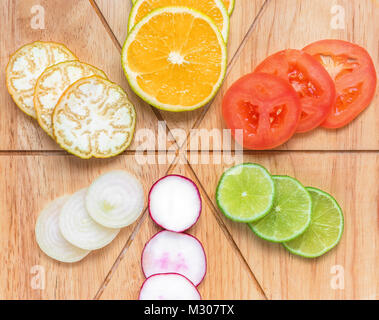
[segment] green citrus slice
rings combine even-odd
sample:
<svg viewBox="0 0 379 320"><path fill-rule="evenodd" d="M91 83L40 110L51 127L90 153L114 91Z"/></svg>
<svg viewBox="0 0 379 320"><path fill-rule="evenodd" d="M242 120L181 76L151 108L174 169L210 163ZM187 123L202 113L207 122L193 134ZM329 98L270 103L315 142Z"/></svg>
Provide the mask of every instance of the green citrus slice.
<svg viewBox="0 0 379 320"><path fill-rule="evenodd" d="M106 158L118 155L124 151L130 144L133 137L136 119L135 110L123 89L117 85L105 79L98 76L91 76L93 77L83 78L74 83L63 93L56 106L52 117L54 137L57 143L63 148L69 152L81 158L86 159L93 157L98 158Z"/></svg>
<svg viewBox="0 0 379 320"><path fill-rule="evenodd" d="M68 61L56 64L46 69L45 70L38 79L34 91L34 105L37 116L37 119L42 129L52 137L53 137L52 118L52 114L59 99L65 90L72 84L82 78L88 77L93 75L97 75L106 79L107 77L104 72L88 64L78 61Z"/></svg>
<svg viewBox="0 0 379 320"><path fill-rule="evenodd" d="M144 17L149 13L154 10L160 8L170 6L182 6L189 7L192 9L197 10L205 14L211 18L216 25L223 36L226 43L227 41L229 29L229 16L227 11L222 0L201 0L203 1L195 0L138 0L135 4L132 9L129 18L128 27L129 33L135 25Z"/></svg>
<svg viewBox="0 0 379 320"><path fill-rule="evenodd" d="M9 92L17 106L25 113L31 117L36 118L36 116L33 99L35 85L38 78L47 67L65 61L77 59L75 55L67 48L64 45L52 42L44 42L38 41L26 45L17 50L11 57L6 69L6 83Z"/></svg>
<svg viewBox="0 0 379 320"><path fill-rule="evenodd" d="M231 168L223 174L219 182L216 192L216 200L220 209L227 218L239 222L252 222L262 218L269 212L273 204L275 189L274 183L272 178L268 171L263 167L259 165L250 163L245 163Z"/></svg>
<svg viewBox="0 0 379 320"><path fill-rule="evenodd" d="M309 258L313 258L318 257L330 250L338 244L342 236L344 225L344 219L342 211L336 200L328 194L318 189L309 187L307 189L311 196L313 205L311 222L309 227L302 235L291 241L283 243L284 247L294 254Z"/></svg>
<svg viewBox="0 0 379 320"><path fill-rule="evenodd" d="M249 225L253 232L263 239L274 242L282 242L291 240L299 236L306 230L309 225L311 220L312 204L311 198L307 190L296 179L285 176L273 176L276 192L273 206L270 212L262 219Z"/></svg>
<svg viewBox="0 0 379 320"><path fill-rule="evenodd" d="M226 48L223 38L217 27L209 17L198 11L185 7L164 7L153 11L143 18L130 32L124 44L122 52L122 63L126 77L135 93L152 106L164 110L177 112L194 110L205 105L214 97L220 86L225 75L227 61Z"/></svg>

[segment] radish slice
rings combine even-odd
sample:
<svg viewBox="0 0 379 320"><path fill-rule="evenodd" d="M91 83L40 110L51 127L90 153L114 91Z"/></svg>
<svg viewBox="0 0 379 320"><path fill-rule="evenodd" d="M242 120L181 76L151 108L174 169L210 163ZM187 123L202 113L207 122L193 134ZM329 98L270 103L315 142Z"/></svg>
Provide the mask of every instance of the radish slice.
<svg viewBox="0 0 379 320"><path fill-rule="evenodd" d="M161 231L151 238L147 244L146 244L142 254L142 268L146 277L156 274L163 273L177 273L183 275L191 281L197 287L203 279L206 273L206 258L203 246L195 237L184 233L177 233L169 231Z"/></svg>
<svg viewBox="0 0 379 320"><path fill-rule="evenodd" d="M86 207L89 214L97 223L109 228L123 228L135 222L142 212L144 205L144 192L141 183L132 175L124 171L113 171L102 175L96 179L88 189L85 201Z"/></svg>
<svg viewBox="0 0 379 320"><path fill-rule="evenodd" d="M54 259L61 262L72 263L79 261L89 254L90 251L81 249L72 245L62 235L59 229L59 216L62 208L68 199L70 197L66 196L57 199L50 203L40 214L37 220L35 228L36 240L40 248L45 254Z"/></svg>
<svg viewBox="0 0 379 320"><path fill-rule="evenodd" d="M188 229L194 225L200 217L202 205L199 191L195 183L188 178L178 175L168 175L155 183L151 189L149 195L149 212L151 217L158 225L167 230L177 232L182 232Z"/></svg>
<svg viewBox="0 0 379 320"><path fill-rule="evenodd" d="M99 249L107 245L116 237L120 230L118 229L107 228L95 222L89 215L85 207L85 197L88 189L82 189L72 195L63 206L59 219L59 226L64 238L72 244L80 248L87 250L92 250Z"/></svg>
<svg viewBox="0 0 379 320"><path fill-rule="evenodd" d="M139 300L201 300L200 294L195 286L186 278L179 274L172 273L168 274L160 274L154 275L145 280L142 286L140 291Z"/></svg>

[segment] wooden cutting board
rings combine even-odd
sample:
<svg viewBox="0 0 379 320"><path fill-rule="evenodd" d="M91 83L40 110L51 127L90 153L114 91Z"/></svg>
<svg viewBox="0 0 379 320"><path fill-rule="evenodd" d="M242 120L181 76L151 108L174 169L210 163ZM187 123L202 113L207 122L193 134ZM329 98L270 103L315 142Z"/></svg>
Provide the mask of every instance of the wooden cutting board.
<svg viewBox="0 0 379 320"><path fill-rule="evenodd" d="M379 68L379 0L237 0L231 22L227 78L215 100L203 109L184 114L174 114L158 111L147 105L132 93L123 74L120 62L120 50L127 33L127 20L131 5L130 0L58 0L22 1L2 0L0 4L0 19L3 23L0 32L0 104L2 109L0 120L0 257L4 268L0 275L0 299L136 299L144 278L140 268L141 251L148 239L159 230L145 213L137 223L123 230L110 246L92 253L81 262L71 265L55 262L42 253L35 242L34 227L39 211L55 197L71 193L87 185L103 171L122 168L140 177L146 194L154 181L168 173L187 175L199 185L203 202L202 216L196 226L189 231L203 242L208 260L208 274L199 289L204 299L379 299L379 281L376 273L379 268L379 123L378 93L369 108L349 126L335 131L319 129L307 134L297 136L277 150L264 152L245 152L241 161L257 162L267 167L272 173L293 175L306 185L317 187L333 194L342 206L345 216L345 232L339 246L319 259L309 260L291 255L278 245L267 243L254 236L245 225L233 223L222 216L214 202L215 189L220 176L229 166L226 155L216 148L205 165L199 162L199 153L186 151L187 141L178 141L178 133L189 134L191 129L225 129L219 109L223 94L236 79L252 70L265 56L285 48L300 48L315 40L333 38L355 42L367 48ZM65 43L82 60L102 68L110 78L125 89L136 107L138 115L137 129L158 130L158 121L167 121L167 144L173 146L166 161L138 164L136 156L143 137L136 138L129 150L122 155L110 160L80 160L63 151L41 130L36 122L25 115L14 105L5 87L5 68L10 54L22 45L35 40L50 40ZM153 160L166 158L155 140L147 146ZM42 12L44 17L43 29L37 16Z"/></svg>

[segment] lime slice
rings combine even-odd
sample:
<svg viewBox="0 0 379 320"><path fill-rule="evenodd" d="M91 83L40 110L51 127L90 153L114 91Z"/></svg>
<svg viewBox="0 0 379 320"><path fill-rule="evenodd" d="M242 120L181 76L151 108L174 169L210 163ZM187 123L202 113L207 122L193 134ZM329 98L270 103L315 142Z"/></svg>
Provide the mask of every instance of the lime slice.
<svg viewBox="0 0 379 320"><path fill-rule="evenodd" d="M306 188L311 196L313 205L311 222L309 228L300 236L289 242L283 243L284 247L294 254L309 258L313 258L318 257L330 250L338 244L342 236L344 224L344 219L342 211L336 200L332 196L318 189L309 187Z"/></svg>
<svg viewBox="0 0 379 320"><path fill-rule="evenodd" d="M276 192L273 206L269 214L262 219L249 225L253 232L263 239L274 242L282 242L291 240L299 236L306 230L309 225L311 220L312 202L310 195L300 182L293 178L286 176L273 176Z"/></svg>
<svg viewBox="0 0 379 320"><path fill-rule="evenodd" d="M271 210L273 203L275 191L274 181L268 171L263 167L259 165L250 163L245 163L231 168L223 174L219 182L216 192L216 200L219 207L225 216L230 219L239 222L252 222L262 218Z"/></svg>

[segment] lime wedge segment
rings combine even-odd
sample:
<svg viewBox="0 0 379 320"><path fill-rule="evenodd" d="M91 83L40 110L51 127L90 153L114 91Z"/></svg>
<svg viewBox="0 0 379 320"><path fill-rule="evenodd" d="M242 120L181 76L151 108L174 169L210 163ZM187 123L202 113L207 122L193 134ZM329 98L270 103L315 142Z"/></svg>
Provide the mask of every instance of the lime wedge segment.
<svg viewBox="0 0 379 320"><path fill-rule="evenodd" d="M262 219L249 225L253 232L263 239L274 242L282 242L291 240L297 237L305 231L309 225L311 220L312 203L310 195L304 187L296 179L286 176L273 176L276 192L273 206L270 212Z"/></svg>
<svg viewBox="0 0 379 320"><path fill-rule="evenodd" d="M227 218L239 222L252 222L262 218L269 212L272 206L275 192L275 188L273 180L268 171L263 167L259 165L251 163L247 163L235 166L226 171L222 176L219 182L216 192L216 200L220 209Z"/></svg>
<svg viewBox="0 0 379 320"><path fill-rule="evenodd" d="M309 258L313 258L318 257L330 250L338 244L342 236L344 225L344 219L342 211L336 200L330 195L318 189L309 187L307 189L311 196L313 205L311 222L309 228L299 237L289 242L283 243L284 247L294 254Z"/></svg>

